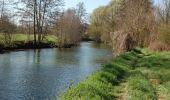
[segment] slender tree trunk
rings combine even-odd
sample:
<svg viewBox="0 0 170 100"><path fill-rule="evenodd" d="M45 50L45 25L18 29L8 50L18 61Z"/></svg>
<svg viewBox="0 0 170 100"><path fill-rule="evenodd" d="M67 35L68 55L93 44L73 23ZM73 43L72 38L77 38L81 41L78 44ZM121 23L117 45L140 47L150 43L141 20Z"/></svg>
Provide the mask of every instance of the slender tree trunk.
<svg viewBox="0 0 170 100"><path fill-rule="evenodd" d="M37 0L36 0L35 5L35 16L36 24L37 28L36 26L37 30L36 30L38 37L38 41L37 39L38 45L40 43L39 36L40 32L39 28L40 30L39 20L38 11L38 7Z"/></svg>
<svg viewBox="0 0 170 100"><path fill-rule="evenodd" d="M35 45L37 41L36 40L36 24L35 26L36 22L35 23L36 20L36 10L35 12L36 8L36 2L38 1L34 0L34 43Z"/></svg>
<svg viewBox="0 0 170 100"><path fill-rule="evenodd" d="M41 5L42 5L42 1L40 0L40 3L39 3L39 9L37 10L38 13L37 17L38 16L38 19L37 18L38 22L37 22L38 24L37 25L38 25L38 42L40 43L41 42ZM38 11L38 10L40 10Z"/></svg>
<svg viewBox="0 0 170 100"><path fill-rule="evenodd" d="M43 12L42 16L41 27L40 31L41 35L40 39L42 40L43 30L43 29L45 22L45 16L46 12L47 0L46 0L44 5L43 8ZM46 31L46 28L48 27L46 27L44 31Z"/></svg>

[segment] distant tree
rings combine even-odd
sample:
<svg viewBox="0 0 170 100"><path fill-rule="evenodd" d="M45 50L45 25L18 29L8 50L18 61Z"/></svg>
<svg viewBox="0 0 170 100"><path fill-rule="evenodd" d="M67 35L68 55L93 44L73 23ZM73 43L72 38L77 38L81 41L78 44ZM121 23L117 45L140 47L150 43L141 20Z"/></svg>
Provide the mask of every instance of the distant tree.
<svg viewBox="0 0 170 100"><path fill-rule="evenodd" d="M23 1L19 1L15 4L22 5L20 8L18 6L17 8L21 14L22 14L26 21L27 19L28 21L28 17L32 19L34 28L34 42L37 42L36 39L37 39L36 34L38 35L38 42L39 44L43 38L43 36L46 32L48 28L55 19L59 12L59 8L62 6L63 2L62 0L30 0L32 1L28 0L21 0Z"/></svg>
<svg viewBox="0 0 170 100"><path fill-rule="evenodd" d="M8 13L8 8L10 5L10 1L8 0L3 0L1 1L0 2L0 33L3 34L4 38L5 39L3 39L6 45L10 45L12 41L12 33L14 33L16 28L16 24L15 26L14 22L11 21L12 16L11 15L9 11Z"/></svg>
<svg viewBox="0 0 170 100"><path fill-rule="evenodd" d="M153 23L152 18L154 21L152 3L150 0L137 0L139 1L133 0L124 0L123 2L121 11L119 15L118 16L119 20L116 22L118 25L118 31L119 29L122 30L122 28L125 32L130 33L130 34L133 38L136 43L136 45L141 46L143 46L148 45L148 41L147 37L149 37L152 29L152 25L151 24Z"/></svg>
<svg viewBox="0 0 170 100"><path fill-rule="evenodd" d="M66 45L74 44L75 45L79 44L79 43L81 39L81 21L79 17L79 15L78 17L75 9L68 9L67 11L63 12L63 13L60 17L57 23L57 27L58 31L56 32L58 32L58 36L60 40L59 41L60 47L62 47Z"/></svg>
<svg viewBox="0 0 170 100"><path fill-rule="evenodd" d="M81 21L81 25L82 24L86 23L87 19L87 17L86 19L87 15L85 7L84 2L79 2L76 7L75 10L76 10L76 14L80 20Z"/></svg>
<svg viewBox="0 0 170 100"><path fill-rule="evenodd" d="M102 29L103 25L103 20L102 16L103 18L102 13L104 11L105 7L100 7L96 9L95 9L90 17L90 23L89 30L89 34L91 34L93 38L94 38L96 42L101 42Z"/></svg>
<svg viewBox="0 0 170 100"><path fill-rule="evenodd" d="M161 4L157 5L156 9L157 7L157 14L156 12L157 16L158 18L159 16L160 21L165 22L163 23L169 24L170 20L170 0L161 0L163 1L159 3Z"/></svg>
<svg viewBox="0 0 170 100"><path fill-rule="evenodd" d="M157 27L156 30L158 30L154 33L157 33L152 35L152 40L150 44L150 48L152 49L161 51L162 50L170 50L170 0L162 0L157 6L156 4L155 11L156 9L155 13L156 19L157 25L156 23Z"/></svg>
<svg viewBox="0 0 170 100"><path fill-rule="evenodd" d="M101 41L107 43L111 41L115 52L117 52L121 53L127 50L129 50L137 46L142 47L147 46L149 45L151 33L155 33L153 31L155 27L155 18L153 10L153 6L151 0L113 0L106 6L100 7L95 10L94 11L91 16L90 19L89 33L93 34L94 37L95 35L96 41ZM122 51L122 52L119 51L123 50Z"/></svg>
<svg viewBox="0 0 170 100"><path fill-rule="evenodd" d="M34 31L33 28L33 22L30 20L20 20L20 24L21 24L19 28L20 28L20 32L18 33L20 33L24 34L22 33L27 34L28 40L29 41L30 41L31 35ZM18 29L18 31L19 31L19 30ZM21 31L22 31L22 32L21 33Z"/></svg>
<svg viewBox="0 0 170 100"><path fill-rule="evenodd" d="M111 2L106 6L99 7L93 11L92 15L90 17L90 23L89 30L89 34L93 34L92 35L95 39L96 41L101 42L107 43L111 43L110 32L111 32L115 31L116 27L117 14L120 12L120 8L122 1L123 0L111 0Z"/></svg>
<svg viewBox="0 0 170 100"><path fill-rule="evenodd" d="M87 16L86 9L84 3L85 2L79 2L76 7L75 10L76 10L76 14L78 17L81 23L79 24L81 24L80 28L80 32L83 36L86 32L87 28Z"/></svg>

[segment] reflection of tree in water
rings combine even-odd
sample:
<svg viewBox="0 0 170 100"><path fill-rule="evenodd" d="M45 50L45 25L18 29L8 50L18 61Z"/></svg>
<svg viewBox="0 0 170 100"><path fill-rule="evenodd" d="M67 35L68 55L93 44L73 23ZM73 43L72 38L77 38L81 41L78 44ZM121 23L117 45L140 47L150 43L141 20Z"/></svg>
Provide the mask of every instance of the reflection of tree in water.
<svg viewBox="0 0 170 100"><path fill-rule="evenodd" d="M94 62L103 64L108 62L112 59L112 55L109 55L105 56L101 57L103 58L98 58L94 60Z"/></svg>
<svg viewBox="0 0 170 100"><path fill-rule="evenodd" d="M1 66L6 67L11 67L11 55L9 54L4 54L6 55L2 55L0 60Z"/></svg>
<svg viewBox="0 0 170 100"><path fill-rule="evenodd" d="M3 76L8 77L8 76L10 72L11 70L12 72L12 68L10 67L12 67L11 62L11 55L10 54L8 55L9 54L5 55L1 58L3 59L0 59L0 64L1 62L0 66L1 70L0 72L2 71L2 74L0 73L0 76L3 77Z"/></svg>
<svg viewBox="0 0 170 100"><path fill-rule="evenodd" d="M34 57L33 58L33 62L36 63L40 64L40 54L41 50L39 49L35 49L33 52Z"/></svg>
<svg viewBox="0 0 170 100"><path fill-rule="evenodd" d="M69 49L65 48L63 49L59 49L58 48L59 52L56 57L56 63L61 64L77 64L75 63L79 62L80 58L79 60L79 56L77 52L79 52L79 48L75 47L76 48L67 48Z"/></svg>
<svg viewBox="0 0 170 100"><path fill-rule="evenodd" d="M111 48L111 46L101 43L92 43L92 45L91 46L95 48L99 48L98 49L100 48L103 49L107 49Z"/></svg>

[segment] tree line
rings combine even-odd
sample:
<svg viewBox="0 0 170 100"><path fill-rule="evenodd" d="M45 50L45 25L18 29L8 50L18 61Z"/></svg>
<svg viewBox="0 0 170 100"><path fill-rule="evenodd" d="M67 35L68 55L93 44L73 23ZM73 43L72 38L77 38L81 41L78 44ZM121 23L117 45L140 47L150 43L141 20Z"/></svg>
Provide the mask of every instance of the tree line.
<svg viewBox="0 0 170 100"><path fill-rule="evenodd" d="M158 0L159 4L154 4L154 1L150 0L111 0L109 4L105 6L100 7L95 10L94 11L90 17L90 23L89 27L88 32L97 42L103 42L112 45L114 50L115 55L119 55L124 52L128 50L130 50L136 47L148 47L155 50L170 50L170 0L163 0L159 1Z"/></svg>
<svg viewBox="0 0 170 100"><path fill-rule="evenodd" d="M128 50L130 50L136 47L147 47L151 48L155 50L170 50L170 0L161 0L157 5L151 0L111 0L108 5L99 7L93 11L93 12L90 16L88 23L87 20L87 14L83 3L79 2L75 8L70 8L66 10L63 9L64 4L63 0L9 0L0 0L0 35L3 35L3 40L5 44L11 44L12 40L12 34L18 33L27 34L28 36L33 35L33 43L36 45L40 44L49 34L54 34L58 39L58 43L59 47L63 47L71 45L77 45L80 43L83 33L87 33L97 42L102 42L113 46L114 52L118 55Z"/></svg>
<svg viewBox="0 0 170 100"><path fill-rule="evenodd" d="M59 44L61 47L67 45L76 45L80 43L82 33L84 33L84 29L86 22L86 12L84 4L85 3L79 2L75 8L70 8L66 10L63 9L64 4L64 0L1 0L0 3L0 30L0 34L3 35L4 39L2 39L8 43L9 45L12 40L12 35L16 33L18 33L27 34L29 38L32 34L34 39L33 44L37 45L41 43L43 39L45 39L47 35L52 34L57 36L58 38Z"/></svg>

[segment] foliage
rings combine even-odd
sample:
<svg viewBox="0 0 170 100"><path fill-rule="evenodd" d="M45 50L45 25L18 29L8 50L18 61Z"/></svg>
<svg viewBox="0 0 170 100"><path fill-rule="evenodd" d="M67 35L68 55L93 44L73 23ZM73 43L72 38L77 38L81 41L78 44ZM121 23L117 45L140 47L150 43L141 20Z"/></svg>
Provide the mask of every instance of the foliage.
<svg viewBox="0 0 170 100"><path fill-rule="evenodd" d="M88 30L89 32L88 33L92 35L94 39L98 42L112 43L113 48L115 52L118 56L119 55L124 52L132 49L136 47L149 47L159 50L169 50L169 21L170 17L169 4L170 4L169 0L166 0L159 4L160 7L155 6L153 2L150 0L139 0L137 3L136 0L112 0L109 4L105 6L99 7L91 14L90 19L90 25ZM134 41L133 42L128 42L128 40ZM167 24L165 25L162 24Z"/></svg>
<svg viewBox="0 0 170 100"><path fill-rule="evenodd" d="M128 95L129 93L128 99L131 100L156 100L156 95L154 89L151 85L146 77L139 71L135 71L131 73L131 77L128 79Z"/></svg>
<svg viewBox="0 0 170 100"><path fill-rule="evenodd" d="M115 29L116 21L116 16L115 16L118 12L119 11L122 0L113 0L108 4L110 5L98 7L99 8L95 9L90 17L90 25L88 31L89 31L88 33L98 42L110 43L111 42L110 33L111 31L112 33Z"/></svg>

